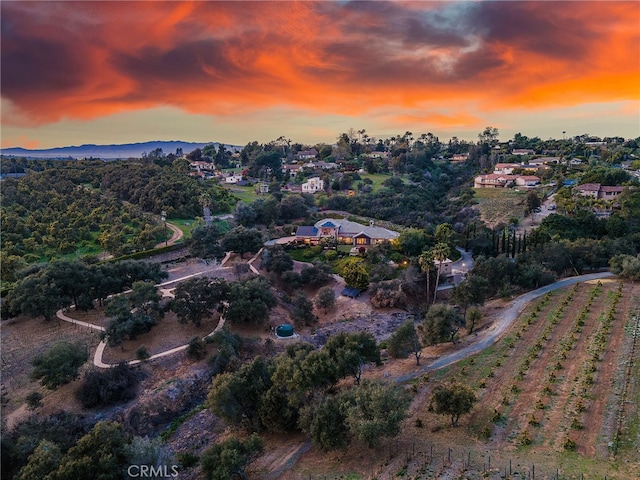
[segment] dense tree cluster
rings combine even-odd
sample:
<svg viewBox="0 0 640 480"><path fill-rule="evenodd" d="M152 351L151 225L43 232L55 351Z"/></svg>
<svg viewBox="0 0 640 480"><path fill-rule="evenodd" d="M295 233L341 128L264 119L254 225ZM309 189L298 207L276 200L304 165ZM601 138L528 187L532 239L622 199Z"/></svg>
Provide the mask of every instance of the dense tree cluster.
<svg viewBox="0 0 640 480"><path fill-rule="evenodd" d="M76 397L81 403L84 408L91 408L99 406L106 406L121 402L130 400L135 397L136 389L138 382L138 378L135 372L125 364L122 363L113 368L99 370L94 368L85 373L80 386L76 393Z"/></svg>
<svg viewBox="0 0 640 480"><path fill-rule="evenodd" d="M208 397L208 408L232 423L256 432L266 428L277 431L303 430L323 449L335 448L357 438L373 447L380 437L396 435L408 407L408 400L401 388L367 382L339 394L333 393L333 387L343 378L351 376L359 383L364 364L371 362L380 363L379 349L373 337L367 333L342 333L329 337L323 349L317 350L305 343L289 345L284 353L270 360L259 357L242 365L234 372L223 373L214 378ZM328 438L330 433L338 433L334 438ZM334 404L338 406L332 413L330 409Z"/></svg>
<svg viewBox="0 0 640 480"><path fill-rule="evenodd" d="M92 308L94 299L101 303L109 296L132 288L135 282L140 281L158 283L167 276L167 272L163 270L159 264L141 261L126 260L118 262L89 265L79 260L52 262L43 266L34 267L24 271L22 277L11 291L3 305L5 315L17 315L21 313L33 316L42 316L49 321L58 309L74 305L78 308L84 310Z"/></svg>
<svg viewBox="0 0 640 480"><path fill-rule="evenodd" d="M277 300L271 291L269 281L261 277L251 278L247 280L228 283L222 278L212 279L206 278L192 278L178 284L175 291L175 296L171 303L169 308L176 313L181 323L193 323L199 326L204 319L211 315L214 309L221 310L226 320L232 323L253 323L262 324L268 319L269 310L277 304Z"/></svg>

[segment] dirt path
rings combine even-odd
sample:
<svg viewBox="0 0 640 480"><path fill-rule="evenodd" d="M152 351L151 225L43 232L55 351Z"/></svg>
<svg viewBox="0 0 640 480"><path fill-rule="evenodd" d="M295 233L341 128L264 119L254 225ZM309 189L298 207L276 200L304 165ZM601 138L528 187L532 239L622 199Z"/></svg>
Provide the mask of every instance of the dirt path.
<svg viewBox="0 0 640 480"><path fill-rule="evenodd" d="M172 232L172 236L168 240L158 243L154 248L159 248L170 245L173 245L182 239L184 235L181 229L174 225L166 221L166 225Z"/></svg>
<svg viewBox="0 0 640 480"><path fill-rule="evenodd" d="M446 355L431 363L424 365L421 369L395 378L399 382L405 382L418 377L427 372L443 368L460 361L482 351L500 339L520 313L530 301L551 291L581 282L610 277L614 275L609 272L583 275L567 278L524 294L515 299L500 313L491 327L482 331L474 342L456 352Z"/></svg>

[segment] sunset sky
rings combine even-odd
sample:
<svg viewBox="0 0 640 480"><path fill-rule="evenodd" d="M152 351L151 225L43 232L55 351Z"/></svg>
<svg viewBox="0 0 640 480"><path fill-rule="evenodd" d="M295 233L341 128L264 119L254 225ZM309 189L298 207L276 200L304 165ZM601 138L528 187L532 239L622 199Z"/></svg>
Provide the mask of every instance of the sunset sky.
<svg viewBox="0 0 640 480"><path fill-rule="evenodd" d="M371 137L384 138L410 131L416 136L429 131L444 141L454 136L472 141L488 125L499 128L501 141L517 133L544 138L581 135L640 137L640 2L546 1L447 2L359 1L320 2L116 1L1 1L1 147L48 148L67 145L125 143L155 140L215 141L243 145L250 141L268 142L282 135L300 143L334 142L341 131L365 129Z"/></svg>

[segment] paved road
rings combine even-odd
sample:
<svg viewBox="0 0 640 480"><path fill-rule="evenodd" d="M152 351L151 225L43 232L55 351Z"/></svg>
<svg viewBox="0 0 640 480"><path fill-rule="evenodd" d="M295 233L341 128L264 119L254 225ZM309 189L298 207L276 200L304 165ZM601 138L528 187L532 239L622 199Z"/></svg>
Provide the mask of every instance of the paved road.
<svg viewBox="0 0 640 480"><path fill-rule="evenodd" d="M614 275L609 272L596 273L567 278L522 295L513 300L500 314L492 326L478 335L478 339L471 344L456 352L446 355L407 374L394 378L398 382L405 382L415 378L427 372L441 369L482 351L498 341L529 302L536 298L554 290L585 281L606 278Z"/></svg>

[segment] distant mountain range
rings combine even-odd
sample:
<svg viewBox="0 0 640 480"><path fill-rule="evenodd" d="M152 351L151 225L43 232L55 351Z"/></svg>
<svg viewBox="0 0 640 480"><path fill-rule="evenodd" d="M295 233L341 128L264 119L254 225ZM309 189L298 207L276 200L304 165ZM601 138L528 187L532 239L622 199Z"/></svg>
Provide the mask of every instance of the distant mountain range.
<svg viewBox="0 0 640 480"><path fill-rule="evenodd" d="M160 148L165 154L174 153L180 148L185 153L189 153L197 148L201 148L212 143L218 148L220 142L210 142L202 143L178 141L150 141L140 143L105 145L86 144L88 145L60 147L48 149L5 148L0 150L0 155L31 158L62 159L72 158L77 159L93 157L107 160L132 158L140 158L144 154ZM239 151L244 147L225 144L225 148L229 151Z"/></svg>

